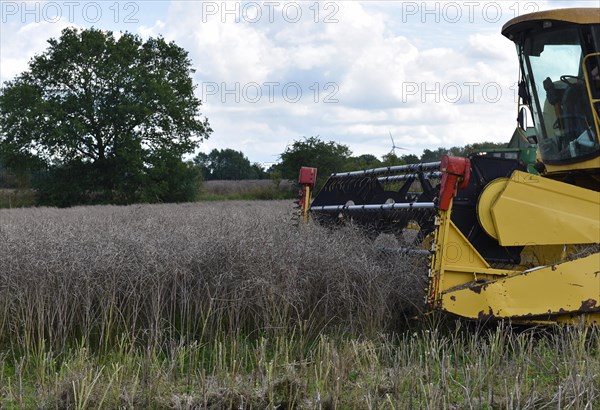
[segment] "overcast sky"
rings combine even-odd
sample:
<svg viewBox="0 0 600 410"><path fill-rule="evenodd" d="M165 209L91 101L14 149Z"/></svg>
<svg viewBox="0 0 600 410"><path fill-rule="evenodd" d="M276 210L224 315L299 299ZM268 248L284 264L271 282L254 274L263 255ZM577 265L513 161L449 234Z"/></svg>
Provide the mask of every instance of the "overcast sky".
<svg viewBox="0 0 600 410"><path fill-rule="evenodd" d="M142 38L161 36L188 50L195 71L193 77L203 104L202 110L214 130L209 140L202 144L201 151L228 148L240 150L252 161L270 165L295 140L311 136L348 145L355 155L369 153L380 156L389 152L392 146L389 134L393 135L396 145L407 149L401 152L420 155L423 149L485 141L508 142L516 124L516 86L518 71L515 49L512 43L500 34L501 26L514 16L545 9L568 7L600 7L600 1L450 1L446 2L400 1L98 1L2 1L0 31L0 82L7 81L26 69L29 59L47 48L47 39L59 37L62 29L69 26L88 27L139 34Z"/></svg>

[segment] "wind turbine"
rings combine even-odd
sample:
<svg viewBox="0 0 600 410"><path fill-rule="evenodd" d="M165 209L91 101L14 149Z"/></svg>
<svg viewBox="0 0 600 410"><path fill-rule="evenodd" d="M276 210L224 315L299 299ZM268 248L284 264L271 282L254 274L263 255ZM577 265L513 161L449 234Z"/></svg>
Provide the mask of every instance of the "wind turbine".
<svg viewBox="0 0 600 410"><path fill-rule="evenodd" d="M392 143L392 148L390 151L391 154L393 151L394 155L396 155L395 150L398 149L403 150L407 150L407 149L402 147L396 146L391 132L390 130L389 133Z"/></svg>

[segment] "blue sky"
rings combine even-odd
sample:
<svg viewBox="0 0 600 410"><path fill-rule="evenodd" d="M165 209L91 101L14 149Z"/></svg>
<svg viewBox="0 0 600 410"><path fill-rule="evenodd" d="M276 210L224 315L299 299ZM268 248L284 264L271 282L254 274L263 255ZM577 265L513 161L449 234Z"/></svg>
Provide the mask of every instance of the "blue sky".
<svg viewBox="0 0 600 410"><path fill-rule="evenodd" d="M136 33L145 38L160 35L188 50L195 69L196 93L204 101L202 112L208 118L215 133L201 146L201 151L226 148L241 150L252 161L268 165L276 161L287 145L305 136L316 136L348 145L355 155L369 153L382 156L391 150L390 132L397 145L407 149L402 152L420 155L423 149L466 144L481 141L508 141L515 127L516 109L515 87L518 71L514 46L499 33L502 25L514 16L533 11L566 7L600 7L600 1L458 1L436 2L410 1L87 1L2 1L0 5L0 81L5 82L26 69L28 60L47 47L46 39L59 36L62 29L69 26L90 27Z"/></svg>

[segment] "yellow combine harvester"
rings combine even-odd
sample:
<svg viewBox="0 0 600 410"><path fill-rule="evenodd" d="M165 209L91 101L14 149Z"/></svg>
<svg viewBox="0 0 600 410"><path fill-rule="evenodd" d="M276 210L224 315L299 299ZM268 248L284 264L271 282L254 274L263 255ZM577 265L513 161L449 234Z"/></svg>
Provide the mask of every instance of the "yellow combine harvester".
<svg viewBox="0 0 600 410"><path fill-rule="evenodd" d="M518 17L505 24L501 33L516 44L521 69L519 122L522 127L528 107L535 123L539 175L528 174L526 165L518 160L477 155L467 158L445 157L439 162L391 167L333 174L306 211L321 224L339 224L350 220L374 237L382 233L390 233L420 250L406 251L430 254L429 281L427 303L433 309L476 320L505 319L523 323L600 323L600 8L542 11ZM309 178L300 181L308 191L312 182ZM415 225L419 229L417 235L405 235Z"/></svg>

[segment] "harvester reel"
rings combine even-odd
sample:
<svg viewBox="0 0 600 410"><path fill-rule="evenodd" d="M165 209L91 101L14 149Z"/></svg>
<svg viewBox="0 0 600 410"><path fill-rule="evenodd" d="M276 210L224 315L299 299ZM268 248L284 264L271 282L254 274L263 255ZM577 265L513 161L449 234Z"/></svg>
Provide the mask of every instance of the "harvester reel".
<svg viewBox="0 0 600 410"><path fill-rule="evenodd" d="M426 236L433 231L433 223L436 211L433 202L436 192L430 180L440 179L439 162L422 164L413 164L334 174L330 177L313 202L310 209L312 218L323 225L332 226L348 223L361 229L367 237L375 241L382 235L393 235L395 242L400 246L414 246L421 249L421 243Z"/></svg>
<svg viewBox="0 0 600 410"><path fill-rule="evenodd" d="M434 231L438 211L441 180L440 161L431 163L414 164L332 174L314 200L310 208L311 217L321 224L328 226L338 226L345 223L350 223L362 229L369 238L375 240L382 234L393 234L401 248L410 248L416 251L428 251L429 237ZM521 247L501 246L484 228L478 218L477 207L480 196L486 186L496 179L509 177L516 169L524 170L524 166L520 161L511 159L480 156L473 156L470 162L469 173L472 174L468 184L460 184L454 203L452 219L461 232L490 263L518 264Z"/></svg>

